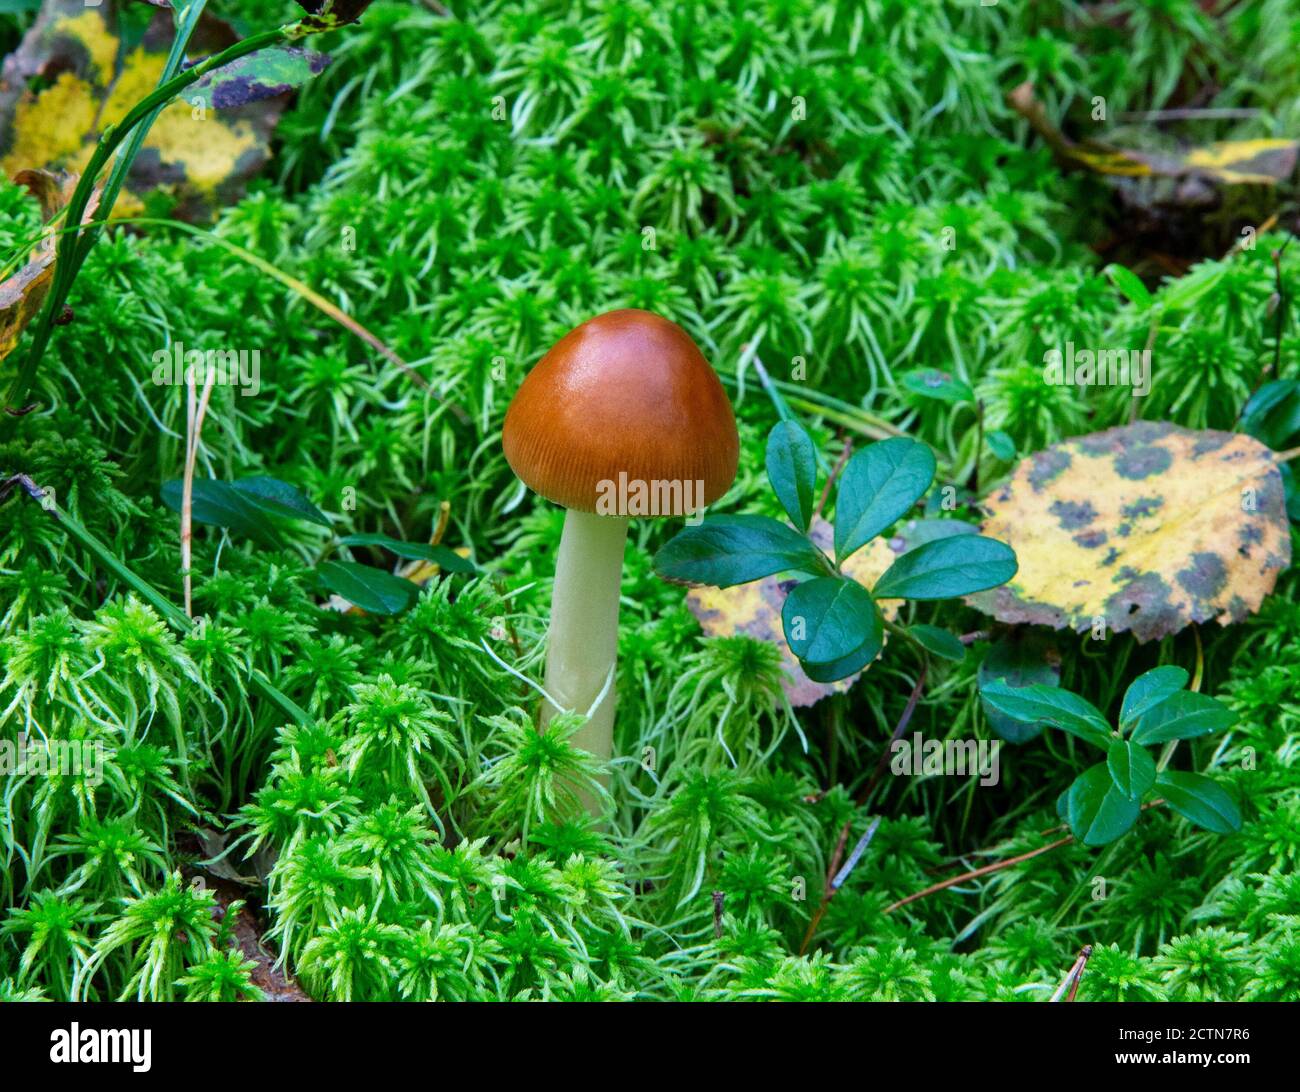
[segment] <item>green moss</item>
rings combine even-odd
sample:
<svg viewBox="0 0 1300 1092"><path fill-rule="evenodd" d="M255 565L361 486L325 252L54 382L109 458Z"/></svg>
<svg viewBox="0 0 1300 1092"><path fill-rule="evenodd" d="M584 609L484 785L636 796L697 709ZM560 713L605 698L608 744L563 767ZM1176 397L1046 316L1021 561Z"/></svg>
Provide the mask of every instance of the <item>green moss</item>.
<svg viewBox="0 0 1300 1092"><path fill-rule="evenodd" d="M1295 773L1300 624L1290 577L1255 620L1205 632L1205 689L1231 702L1241 721L1222 743L1181 745L1243 799L1244 830L1223 838L1157 814L1103 855L1071 845L886 913L888 906L952 873L1040 847L1073 769L1047 737L1005 752L998 786L885 776L859 804L921 668L914 649L895 648L846 695L797 712L784 705L772 650L745 639L703 640L678 588L656 580L647 560L675 528L634 526L625 575L612 823L599 829L567 811L565 786L597 773L566 743L563 717L541 738L531 731L536 678L562 514L519 488L500 451L500 422L516 384L554 339L597 311L648 306L683 324L730 383L745 452L727 510L762 509L761 442L776 416L752 368L736 375L748 345L821 441L867 439L874 414L934 446L944 482L1007 470L986 453L977 469L975 412L906 398L895 376L933 366L969 383L1021 452L1129 420L1128 395L1042 384L1043 352L1066 343L1145 345L1152 319L1113 290L1094 251L1107 198L1096 180L1063 176L1002 100L1004 91L1030 75L1053 120L1092 136L1091 96L1104 86L1111 115L1173 104L1188 41L1224 104L1296 112L1300 52L1245 9L1214 18L1189 0L1158 21L1138 2L1096 23L1082 10L924 2L739 4L713 0L691 6L594 2L453 4L450 20L419 4L380 3L332 42L337 61L284 118L273 168L215 229L326 296L389 345L429 387L221 248L158 228L107 235L91 253L33 393L50 411L14 420L0 469L27 471L154 587L181 603L179 523L158 496L183 463L185 391L152 383L153 354L171 346L261 350L261 391L215 390L203 436L202 474L275 476L295 484L334 519L334 530L426 540L446 501L448 544L471 546L482 576L433 581L404 615L385 618L328 610L311 571L327 546L323 528L289 529L278 551L200 528L194 543L194 603L204 626L181 638L27 499L0 504L0 741L32 733L100 748L103 777L0 778L0 997L229 999L254 995L247 964L212 920L217 895L193 879L238 876L275 949L313 997L342 999L1040 999L1052 994L1085 942L1094 944L1080 999L1292 999L1300 995L1295 882L1300 825ZM1227 428L1273 352L1271 237L1225 261L1202 298L1162 313L1147 418ZM1103 647L1061 635L1062 683L1104 706L1158 655L1115 636ZM934 665L910 727L932 738L989 736L968 664ZM851 846L877 815L877 837L811 930L842 826ZM212 6L247 30L289 19L293 4L245 0ZM28 201L0 185L0 243L16 248L34 226ZM247 689L252 665L315 718L302 727ZM926 620L969 633L988 621L954 602ZM1300 248L1280 262L1285 293L1300 296ZM1281 345L1281 374L1293 374L1299 345L1289 324ZM1193 637L1166 641L1165 659L1194 663ZM1260 136L1260 120L1212 133L1214 138Z"/></svg>

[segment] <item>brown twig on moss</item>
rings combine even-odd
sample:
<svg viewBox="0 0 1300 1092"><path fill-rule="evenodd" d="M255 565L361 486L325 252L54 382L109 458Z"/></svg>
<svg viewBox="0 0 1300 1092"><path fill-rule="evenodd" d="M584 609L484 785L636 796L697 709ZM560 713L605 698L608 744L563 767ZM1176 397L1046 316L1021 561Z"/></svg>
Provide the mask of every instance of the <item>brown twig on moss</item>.
<svg viewBox="0 0 1300 1092"><path fill-rule="evenodd" d="M840 865L851 827L851 818L843 824L830 860L824 885L822 900L810 921L801 944L799 955L805 954L827 910L831 898L837 893L848 875L840 875ZM894 742L898 740L910 722L924 687L927 669L923 666L894 732L866 786L855 800L855 806L862 806L870 796L888 763L888 758ZM864 836L854 854L853 864L874 834L880 820L876 820Z"/></svg>
<svg viewBox="0 0 1300 1092"><path fill-rule="evenodd" d="M1074 1002L1079 982L1086 967L1087 962L1093 951L1093 945L1085 945L1081 950L1078 956L1065 977L1051 998L1049 1002L1058 1002L1068 987L1069 993L1065 1001Z"/></svg>
<svg viewBox="0 0 1300 1092"><path fill-rule="evenodd" d="M884 909L883 913L888 914L928 895L969 880L985 876L1028 860L1074 841L1073 835L1068 835L1061 839L1023 854L976 869L933 885L895 902Z"/></svg>

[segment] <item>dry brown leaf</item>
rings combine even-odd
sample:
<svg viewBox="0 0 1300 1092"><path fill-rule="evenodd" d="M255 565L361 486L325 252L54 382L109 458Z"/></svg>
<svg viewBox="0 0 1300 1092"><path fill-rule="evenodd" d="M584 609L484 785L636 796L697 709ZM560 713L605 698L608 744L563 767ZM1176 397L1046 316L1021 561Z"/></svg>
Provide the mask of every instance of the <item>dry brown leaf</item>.
<svg viewBox="0 0 1300 1092"><path fill-rule="evenodd" d="M44 234L31 252L25 265L0 283L0 360L8 356L16 346L24 330L40 311L52 282L59 238L52 223L68 204L79 180L78 176L33 169L18 171L13 180L26 187L41 207L42 221L53 228ZM82 223L89 220L98 206L99 192L98 187L92 194Z"/></svg>

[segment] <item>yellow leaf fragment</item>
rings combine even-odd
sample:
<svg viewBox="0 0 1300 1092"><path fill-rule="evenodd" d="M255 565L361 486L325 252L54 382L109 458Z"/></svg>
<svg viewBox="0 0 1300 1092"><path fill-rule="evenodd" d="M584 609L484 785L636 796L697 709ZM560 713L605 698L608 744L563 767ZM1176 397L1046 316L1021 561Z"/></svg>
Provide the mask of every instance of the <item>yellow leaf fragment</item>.
<svg viewBox="0 0 1300 1092"><path fill-rule="evenodd" d="M1279 139L1266 139L1217 143L1188 152L1184 160L1188 166L1235 184L1257 184L1270 185L1289 178L1296 166L1298 145L1296 141Z"/></svg>
<svg viewBox="0 0 1300 1092"><path fill-rule="evenodd" d="M1287 139L1264 139L1215 143L1183 152L1119 148L1101 141L1090 140L1078 142L1068 139L1051 121L1042 105L1034 96L1032 83L1027 81L1007 93L1007 102L1023 116L1063 162L1106 176L1135 178L1142 177L1182 178L1200 175L1223 184L1275 185L1290 178L1296 168L1300 142Z"/></svg>
<svg viewBox="0 0 1300 1092"><path fill-rule="evenodd" d="M174 33L169 11L158 11L139 45L123 48L113 1L87 8L84 0L46 0L40 15L16 51L6 59L0 87L0 168L10 175L29 166L82 173L104 128L117 123L158 85ZM177 218L194 221L208 218L217 207L239 197L244 184L268 159L269 138L285 100L282 95L226 110L194 105L184 97L168 105L155 120L112 211L115 216L137 215L156 194ZM197 52L213 52L238 39L227 23L204 14L191 47Z"/></svg>

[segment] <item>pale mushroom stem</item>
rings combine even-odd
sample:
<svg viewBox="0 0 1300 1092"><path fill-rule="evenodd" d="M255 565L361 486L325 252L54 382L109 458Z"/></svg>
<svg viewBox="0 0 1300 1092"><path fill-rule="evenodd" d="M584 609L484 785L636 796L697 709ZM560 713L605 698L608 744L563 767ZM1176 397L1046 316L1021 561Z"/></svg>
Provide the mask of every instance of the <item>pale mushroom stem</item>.
<svg viewBox="0 0 1300 1092"><path fill-rule="evenodd" d="M540 724L544 728L558 711L570 709L585 714L600 695L616 662L622 565L629 521L626 517L597 515L571 509L566 514L556 566L546 665L546 690L559 707L544 701ZM572 743L606 761L611 757L616 688L612 681L599 705L572 738ZM596 801L583 798L589 811L596 811Z"/></svg>

